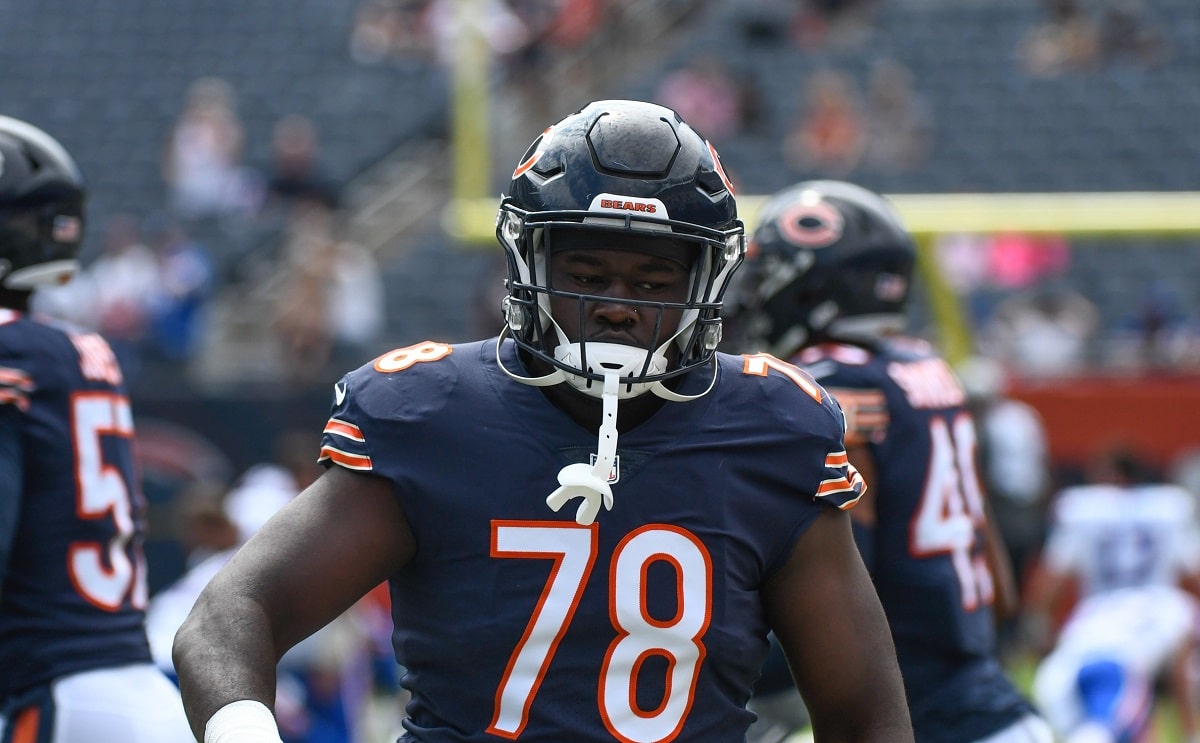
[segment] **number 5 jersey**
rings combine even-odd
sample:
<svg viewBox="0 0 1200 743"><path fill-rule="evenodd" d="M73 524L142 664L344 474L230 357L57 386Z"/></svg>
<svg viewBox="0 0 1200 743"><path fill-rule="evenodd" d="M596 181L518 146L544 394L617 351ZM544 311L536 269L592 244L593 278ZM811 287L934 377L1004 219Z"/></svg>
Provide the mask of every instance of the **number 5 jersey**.
<svg viewBox="0 0 1200 743"><path fill-rule="evenodd" d="M102 337L42 322L11 310L0 309L0 426L18 431L18 451L0 451L0 471L10 493L19 482L20 503L0 503L0 515L13 515L15 520L0 519L0 556L6 569L0 589L0 707L6 698L60 676L98 668L151 660L142 622L147 593L145 566L141 551L144 506L135 473L132 417L119 366Z"/></svg>

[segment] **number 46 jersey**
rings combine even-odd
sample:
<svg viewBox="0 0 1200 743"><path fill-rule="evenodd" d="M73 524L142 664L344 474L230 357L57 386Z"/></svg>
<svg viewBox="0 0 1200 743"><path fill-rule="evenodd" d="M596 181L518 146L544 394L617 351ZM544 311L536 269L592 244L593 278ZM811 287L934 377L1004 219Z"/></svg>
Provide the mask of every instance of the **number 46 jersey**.
<svg viewBox="0 0 1200 743"><path fill-rule="evenodd" d="M982 739L1033 710L1006 677L995 657L994 585L985 557L986 510L975 464L976 434L962 386L946 362L924 340L893 338L870 348L843 344L818 345L804 349L793 359L837 398L846 415L846 447L866 446L876 467L871 484L875 509L871 571L895 641L917 739L921 743L952 743Z"/></svg>
<svg viewBox="0 0 1200 743"><path fill-rule="evenodd" d="M52 325L0 308L0 429L7 446L0 449L1 495L11 502L0 502L0 559L5 570L0 588L0 700L64 675L97 668L151 660L142 624L146 595L145 567L140 548L143 505L135 476L131 412L120 370L106 342L98 336Z"/></svg>

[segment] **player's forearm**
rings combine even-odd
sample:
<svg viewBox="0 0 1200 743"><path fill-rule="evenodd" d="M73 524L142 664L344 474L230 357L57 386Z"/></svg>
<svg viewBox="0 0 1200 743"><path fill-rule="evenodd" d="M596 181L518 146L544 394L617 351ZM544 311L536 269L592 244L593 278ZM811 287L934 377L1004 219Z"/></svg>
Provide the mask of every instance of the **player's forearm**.
<svg viewBox="0 0 1200 743"><path fill-rule="evenodd" d="M228 603L216 608L203 595L176 635L173 647L173 659L187 715L197 740L204 740L205 726L214 713L226 705L240 700L254 700L273 709L276 690L276 655L268 624L257 611Z"/></svg>

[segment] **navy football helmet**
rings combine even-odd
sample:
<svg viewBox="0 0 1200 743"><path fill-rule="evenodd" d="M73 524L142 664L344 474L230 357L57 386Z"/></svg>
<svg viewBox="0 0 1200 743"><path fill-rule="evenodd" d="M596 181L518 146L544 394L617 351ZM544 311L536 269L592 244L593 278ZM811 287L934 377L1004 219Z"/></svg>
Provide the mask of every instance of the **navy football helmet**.
<svg viewBox="0 0 1200 743"><path fill-rule="evenodd" d="M714 148L672 110L644 101L613 100L594 102L546 129L531 145L516 168L497 217L497 236L506 253L508 266L507 296L504 300L505 334L512 337L520 348L555 368L557 373L540 379L543 385L564 380L585 393L599 397L605 373L620 369L621 397L631 397L652 390L662 394L661 381L712 361L721 336L721 304L726 285L744 256L744 228L737 216L735 196ZM567 338L551 313L550 296L564 296L577 300L581 311L587 302L606 301L601 297L557 291L548 283L547 258L556 238L569 230L604 231L607 242L619 244L621 235L661 238L692 246L695 252L689 298L678 304L643 302L651 311L684 310L679 327L659 329L651 350ZM671 363L666 356L673 342L677 347L677 362Z"/></svg>
<svg viewBox="0 0 1200 743"><path fill-rule="evenodd" d="M915 243L891 204L878 194L848 182L819 180L799 183L774 195L762 206L737 288L730 319L737 329L739 350L764 351L786 358L805 346L828 339L870 342L887 332L903 330L916 258Z"/></svg>
<svg viewBox="0 0 1200 743"><path fill-rule="evenodd" d="M43 285L61 283L71 278L79 267L78 257L84 232L84 205L86 194L82 176L72 157L54 138L36 127L11 117L0 116L0 286L10 289L31 290Z"/></svg>

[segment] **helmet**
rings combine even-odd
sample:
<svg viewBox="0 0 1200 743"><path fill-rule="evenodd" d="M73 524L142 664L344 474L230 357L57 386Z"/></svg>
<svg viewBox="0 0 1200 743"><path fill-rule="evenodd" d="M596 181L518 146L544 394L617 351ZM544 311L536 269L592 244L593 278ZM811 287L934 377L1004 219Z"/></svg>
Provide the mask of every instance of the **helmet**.
<svg viewBox="0 0 1200 743"><path fill-rule="evenodd" d="M85 192L82 176L73 159L56 140L38 128L16 119L0 115L0 287L21 290L30 290L44 284L61 283L71 278L79 267L78 255L82 241Z"/></svg>
<svg viewBox="0 0 1200 743"><path fill-rule="evenodd" d="M643 394L658 382L711 361L721 337L721 301L729 279L744 256L744 228L737 216L735 196L714 148L670 109L641 101L612 100L594 102L548 128L532 143L515 170L497 216L497 236L506 253L508 268L507 295L504 300L505 334L511 335L519 347L558 370L555 381L564 380L583 392L599 397L605 373L620 369L621 398ZM608 240L619 243L620 236L672 240L694 249L689 297L682 303L628 302L648 306L651 311L682 310L682 318L677 328L660 328L651 349L568 339L551 314L550 296L565 297L578 301L581 312L588 302L607 301L602 297L556 291L548 284L547 257L556 237L568 230L605 232ZM668 361L667 352L673 342L678 348L677 360Z"/></svg>
<svg viewBox="0 0 1200 743"><path fill-rule="evenodd" d="M890 203L876 193L850 183L827 180L802 182L773 195L759 211L758 224L748 247L746 267L739 278L736 306L730 314L745 350L766 351L785 358L804 346L826 339L870 342L886 332L903 330L916 254L914 241Z"/></svg>

